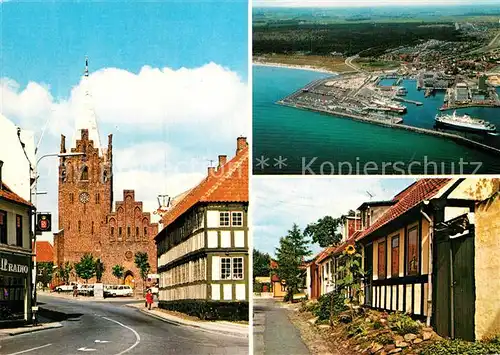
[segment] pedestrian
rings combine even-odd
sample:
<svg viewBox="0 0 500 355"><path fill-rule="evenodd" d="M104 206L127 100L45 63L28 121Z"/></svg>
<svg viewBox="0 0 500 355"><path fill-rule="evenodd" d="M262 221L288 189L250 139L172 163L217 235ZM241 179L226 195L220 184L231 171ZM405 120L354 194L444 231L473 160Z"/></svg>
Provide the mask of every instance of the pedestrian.
<svg viewBox="0 0 500 355"><path fill-rule="evenodd" d="M148 309L151 310L151 308L153 301L153 295L150 288L149 290L148 288L146 296L146 304Z"/></svg>
<svg viewBox="0 0 500 355"><path fill-rule="evenodd" d="M73 286L73 297L77 297L78 295L78 288L76 284L74 285Z"/></svg>

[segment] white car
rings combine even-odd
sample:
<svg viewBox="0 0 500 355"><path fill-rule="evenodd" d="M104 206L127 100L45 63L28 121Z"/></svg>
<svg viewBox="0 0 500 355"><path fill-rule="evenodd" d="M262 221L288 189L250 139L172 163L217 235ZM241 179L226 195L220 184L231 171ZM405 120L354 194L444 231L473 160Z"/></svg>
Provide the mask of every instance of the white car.
<svg viewBox="0 0 500 355"><path fill-rule="evenodd" d="M74 284L69 284L71 285L60 285L56 287L55 286L55 291L59 293L62 292L68 292L73 291Z"/></svg>
<svg viewBox="0 0 500 355"><path fill-rule="evenodd" d="M113 297L122 296L131 296L133 295L133 291L131 287L127 285L111 285L106 288L106 294Z"/></svg>

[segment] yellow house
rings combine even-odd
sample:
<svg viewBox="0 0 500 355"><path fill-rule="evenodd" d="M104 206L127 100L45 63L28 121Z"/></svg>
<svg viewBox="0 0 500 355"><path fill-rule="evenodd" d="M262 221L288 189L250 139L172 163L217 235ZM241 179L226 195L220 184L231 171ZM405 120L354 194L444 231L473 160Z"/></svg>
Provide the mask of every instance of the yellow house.
<svg viewBox="0 0 500 355"><path fill-rule="evenodd" d="M362 221L369 220L357 240L363 247L363 264L366 274L364 305L378 309L405 312L428 322L441 336L471 340L479 339L500 333L500 277L497 272L500 267L500 231L498 191L498 179L463 178L459 179L421 179L394 197L390 206L372 220L363 215L369 211L361 211Z"/></svg>

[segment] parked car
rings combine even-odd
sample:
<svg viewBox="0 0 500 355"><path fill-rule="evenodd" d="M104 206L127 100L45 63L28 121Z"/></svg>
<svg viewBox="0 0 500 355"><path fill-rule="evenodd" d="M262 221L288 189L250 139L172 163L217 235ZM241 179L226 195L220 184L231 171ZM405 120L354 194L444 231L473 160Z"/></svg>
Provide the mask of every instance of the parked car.
<svg viewBox="0 0 500 355"><path fill-rule="evenodd" d="M85 296L93 296L94 294L94 285L92 284L85 284L81 286L78 291L78 294Z"/></svg>
<svg viewBox="0 0 500 355"><path fill-rule="evenodd" d="M131 296L133 295L133 291L131 287L127 285L109 285L105 291L105 296L111 297L124 296Z"/></svg>
<svg viewBox="0 0 500 355"><path fill-rule="evenodd" d="M62 292L68 292L73 291L73 286L74 288L75 283L70 283L72 284L67 284L59 285L54 288L55 291L59 293Z"/></svg>

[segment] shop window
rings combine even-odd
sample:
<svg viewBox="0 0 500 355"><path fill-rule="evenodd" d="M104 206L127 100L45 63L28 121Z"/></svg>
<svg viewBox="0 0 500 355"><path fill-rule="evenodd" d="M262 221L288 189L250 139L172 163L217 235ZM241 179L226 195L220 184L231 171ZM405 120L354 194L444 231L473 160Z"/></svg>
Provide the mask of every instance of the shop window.
<svg viewBox="0 0 500 355"><path fill-rule="evenodd" d="M0 243L2 244L6 244L8 243L7 234L7 213L4 211L0 211Z"/></svg>
<svg viewBox="0 0 500 355"><path fill-rule="evenodd" d="M419 273L419 241L418 230L416 226L408 230L407 239L407 256L406 263L407 275L415 275Z"/></svg>
<svg viewBox="0 0 500 355"><path fill-rule="evenodd" d="M20 247L23 247L23 235L22 216L20 215L16 215L16 245Z"/></svg>
<svg viewBox="0 0 500 355"><path fill-rule="evenodd" d="M399 236L393 236L391 242L391 276L394 277L398 277L399 275Z"/></svg>
<svg viewBox="0 0 500 355"><path fill-rule="evenodd" d="M384 241L378 243L378 267L377 272L379 280L380 279L384 279L386 276L386 242Z"/></svg>

